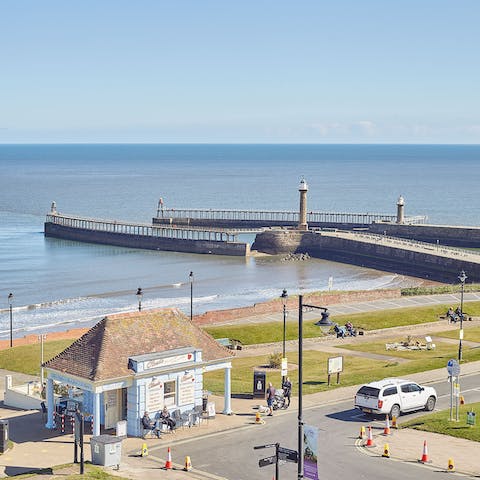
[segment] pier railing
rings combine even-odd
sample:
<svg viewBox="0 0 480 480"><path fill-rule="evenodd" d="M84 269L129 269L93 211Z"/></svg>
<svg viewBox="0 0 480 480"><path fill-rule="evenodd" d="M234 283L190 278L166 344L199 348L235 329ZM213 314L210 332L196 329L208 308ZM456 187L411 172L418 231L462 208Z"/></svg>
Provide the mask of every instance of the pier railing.
<svg viewBox="0 0 480 480"><path fill-rule="evenodd" d="M72 228L121 234L136 235L152 237L159 237L177 239L200 240L232 242L237 242L237 234L218 229L212 228L190 227L186 228L164 225L152 226L151 224L131 223L113 220L105 220L59 214L47 214L46 218L46 222Z"/></svg>
<svg viewBox="0 0 480 480"><path fill-rule="evenodd" d="M335 231L318 231L323 235L334 236L341 238L351 238L355 240L393 247L397 247L410 250L417 250L441 256L453 258L463 257L465 260L469 259L476 263L480 262L480 252L478 251L444 246L420 241L405 239L383 235L359 232Z"/></svg>
<svg viewBox="0 0 480 480"><path fill-rule="evenodd" d="M286 222L293 222L298 223L299 219L299 211L293 211L242 210L174 208L164 208L157 211L157 218L189 218L213 220L265 221ZM369 224L383 221L396 223L397 217L394 215L367 213L315 212L307 212L307 223L338 223ZM421 224L426 222L427 216L406 216L403 223L412 224Z"/></svg>

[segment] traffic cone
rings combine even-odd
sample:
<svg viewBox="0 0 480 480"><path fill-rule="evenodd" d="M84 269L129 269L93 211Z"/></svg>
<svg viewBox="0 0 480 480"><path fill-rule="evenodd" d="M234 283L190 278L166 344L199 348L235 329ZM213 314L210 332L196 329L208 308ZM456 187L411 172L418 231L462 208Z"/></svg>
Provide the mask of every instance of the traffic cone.
<svg viewBox="0 0 480 480"><path fill-rule="evenodd" d="M361 426L360 431L359 437L357 438L361 439L365 439L366 435L366 431L364 426Z"/></svg>
<svg viewBox="0 0 480 480"><path fill-rule="evenodd" d="M372 430L370 425L368 428L368 436L367 441L365 445L367 447L374 447L375 445L373 441Z"/></svg>
<svg viewBox="0 0 480 480"><path fill-rule="evenodd" d="M428 458L427 442L425 439L424 443L422 457L419 461L419 462L424 463L431 463L431 462Z"/></svg>
<svg viewBox="0 0 480 480"><path fill-rule="evenodd" d="M164 469L171 469L173 468L171 456L171 450L169 446L168 449L167 458Z"/></svg>
<svg viewBox="0 0 480 480"><path fill-rule="evenodd" d="M449 458L448 461L448 465L447 470L448 472L452 472L455 471L454 463L452 458Z"/></svg>
<svg viewBox="0 0 480 480"><path fill-rule="evenodd" d="M189 471L193 468L192 467L191 461L189 456L186 456L185 458L185 462L184 471Z"/></svg>
<svg viewBox="0 0 480 480"><path fill-rule="evenodd" d="M141 457L149 456L148 455L148 451L147 444L144 442L142 445L141 453Z"/></svg>
<svg viewBox="0 0 480 480"><path fill-rule="evenodd" d="M459 397L460 405L464 405L465 404L465 400L463 396L462 395Z"/></svg>
<svg viewBox="0 0 480 480"><path fill-rule="evenodd" d="M264 424L265 422L261 419L260 412L257 411L256 414L255 420L255 424Z"/></svg>
<svg viewBox="0 0 480 480"><path fill-rule="evenodd" d="M391 427L397 429L398 429L397 420L396 416L392 416L392 420Z"/></svg>
<svg viewBox="0 0 480 480"><path fill-rule="evenodd" d="M389 458L390 458L389 445L387 442L384 446L384 450L382 456L382 457Z"/></svg>
<svg viewBox="0 0 480 480"><path fill-rule="evenodd" d="M383 435L390 435L391 433L389 420L389 416L387 413L386 417L385 426L384 430Z"/></svg>

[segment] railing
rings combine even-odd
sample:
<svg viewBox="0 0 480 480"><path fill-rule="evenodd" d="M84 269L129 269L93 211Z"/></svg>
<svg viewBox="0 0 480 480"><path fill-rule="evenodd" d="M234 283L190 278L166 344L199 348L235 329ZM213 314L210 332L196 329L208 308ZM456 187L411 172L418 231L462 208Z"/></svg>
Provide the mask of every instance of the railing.
<svg viewBox="0 0 480 480"><path fill-rule="evenodd" d="M415 249L419 250L440 256L444 256L452 258L457 258L460 256L466 259L470 256L472 261L476 262L480 261L480 251L468 250L452 247L447 247L430 243L377 234L358 232L335 231L337 232L327 231L329 232L320 231L321 235L331 236L335 236L339 238L352 238L356 240L363 241L380 245L390 246L403 248L411 250Z"/></svg>
<svg viewBox="0 0 480 480"><path fill-rule="evenodd" d="M157 215L160 218L189 218L215 220L261 221L290 222L298 223L299 219L299 211L276 211L254 210L235 210L213 209L195 209L173 208L164 208L158 210ZM307 212L307 223L339 223L368 224L385 221L395 223L397 219L396 215L361 213L312 212ZM412 224L417 224L426 223L427 216L414 216L405 218L403 223Z"/></svg>
<svg viewBox="0 0 480 480"><path fill-rule="evenodd" d="M219 229L209 229L194 227L185 228L179 227L162 225L154 226L147 224L122 222L114 220L103 220L57 214L48 214L46 217L46 222L66 227L101 232L107 232L119 234L134 235L138 235L148 237L156 237L177 239L200 240L232 242L236 242L238 238L236 234Z"/></svg>

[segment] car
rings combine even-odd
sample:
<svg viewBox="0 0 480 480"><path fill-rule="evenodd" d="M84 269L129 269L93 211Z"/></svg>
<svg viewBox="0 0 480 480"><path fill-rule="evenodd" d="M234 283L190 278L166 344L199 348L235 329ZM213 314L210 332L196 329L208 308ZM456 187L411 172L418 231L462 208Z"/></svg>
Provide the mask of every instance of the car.
<svg viewBox="0 0 480 480"><path fill-rule="evenodd" d="M412 381L398 378L386 378L379 381L375 381L364 385L358 390L355 396L355 407L359 409L364 413L370 415L387 415L398 418L400 414L423 409L427 411L432 411L435 407L437 399L437 393L433 387L426 386L422 386Z"/></svg>

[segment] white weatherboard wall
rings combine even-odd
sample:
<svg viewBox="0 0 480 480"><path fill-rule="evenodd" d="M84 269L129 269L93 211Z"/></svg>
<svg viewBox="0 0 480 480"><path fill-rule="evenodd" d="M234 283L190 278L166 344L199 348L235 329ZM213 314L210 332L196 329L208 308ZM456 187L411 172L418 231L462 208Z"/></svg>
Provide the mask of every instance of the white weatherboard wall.
<svg viewBox="0 0 480 480"><path fill-rule="evenodd" d="M36 382L38 385L32 382L14 387L12 385L12 379L11 375L7 375L5 378L4 405L26 410L30 410L34 409L39 410L41 409L40 403L43 401L37 393L39 391L39 382Z"/></svg>

